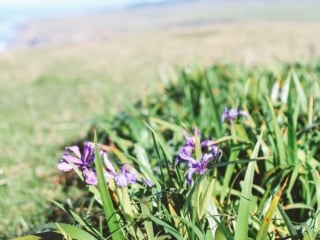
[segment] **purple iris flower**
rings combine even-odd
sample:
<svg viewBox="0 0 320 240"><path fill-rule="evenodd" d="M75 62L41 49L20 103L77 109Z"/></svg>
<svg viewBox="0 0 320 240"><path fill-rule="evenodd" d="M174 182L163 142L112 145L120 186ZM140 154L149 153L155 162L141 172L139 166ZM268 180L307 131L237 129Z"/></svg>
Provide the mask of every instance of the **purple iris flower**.
<svg viewBox="0 0 320 240"><path fill-rule="evenodd" d="M136 184L137 182L137 175L132 173L127 167L125 164L123 165L122 165L120 174L115 176L114 178L116 183L118 186L119 187L125 187L129 185L130 184Z"/></svg>
<svg viewBox="0 0 320 240"><path fill-rule="evenodd" d="M208 139L200 141L200 131L196 128L194 132L195 136L189 136L185 135L186 144L181 148L175 161L175 165L181 162L186 162L188 166L188 169L186 177L187 182L190 186L192 183L192 178L193 174L203 175L208 169L208 165L211 161L217 157L220 159L222 155L222 150L217 147L213 141ZM199 139L201 151L201 158L199 161L194 158L197 138Z"/></svg>
<svg viewBox="0 0 320 240"><path fill-rule="evenodd" d="M94 143L90 142L84 142L84 147L82 153L80 151L78 146L70 146L65 148L65 152L57 167L60 171L68 172L72 170L74 165L81 171L83 176L86 183L90 185L97 185L98 182L96 170L92 167L95 159ZM138 180L136 174L129 170L129 168L124 164L121 169L120 174L117 173L114 167L108 157L106 152L100 150L99 153L100 157L104 160L104 176L108 184L110 179L112 179L115 181L118 187L124 187L130 184L136 184ZM152 184L149 179L141 178L141 181L147 186L151 188Z"/></svg>
<svg viewBox="0 0 320 240"><path fill-rule="evenodd" d="M84 142L83 146L84 146L82 154L81 154L78 146L70 146L65 148L65 152L57 167L58 169L62 171L67 172L71 171L73 169L72 164L76 166L81 170L86 183L92 185L96 185L97 183L97 177L95 169L91 166L93 163L95 158L94 151L94 144L91 142Z"/></svg>
<svg viewBox="0 0 320 240"><path fill-rule="evenodd" d="M221 117L222 122L226 121L227 123L231 123L233 120L239 116L243 116L246 117L248 116L247 112L244 111L239 109L229 109L226 107L225 106L224 111Z"/></svg>
<svg viewBox="0 0 320 240"><path fill-rule="evenodd" d="M123 188L121 187L126 187L130 184L135 184L138 182L142 182L145 186L150 187L152 187L152 183L150 180L140 176L137 174L131 171L126 164L123 164L120 171L120 174L116 175L113 176L114 180L118 187Z"/></svg>
<svg viewBox="0 0 320 240"><path fill-rule="evenodd" d="M109 180L112 179L114 179L117 174L115 169L111 162L108 158L107 153L103 151L100 151L100 155L101 157L104 161L104 176L107 184L109 184Z"/></svg>

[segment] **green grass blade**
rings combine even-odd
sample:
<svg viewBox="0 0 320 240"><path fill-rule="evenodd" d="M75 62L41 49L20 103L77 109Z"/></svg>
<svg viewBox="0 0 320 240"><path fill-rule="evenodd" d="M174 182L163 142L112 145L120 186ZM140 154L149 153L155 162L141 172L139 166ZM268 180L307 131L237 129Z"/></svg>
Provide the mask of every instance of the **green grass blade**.
<svg viewBox="0 0 320 240"><path fill-rule="evenodd" d="M192 233L196 235L194 236L197 236L197 238L195 239L204 240L205 236L205 233L202 232L197 225L192 222L188 221L189 220L182 217L176 216L170 216L173 218L177 219L190 229L191 229ZM193 239L191 238L189 237L189 239Z"/></svg>
<svg viewBox="0 0 320 240"><path fill-rule="evenodd" d="M244 180L242 183L242 187L241 196L238 215L237 218L235 234L235 240L242 240L247 239L248 235L248 224L250 216L250 210L251 202L253 201L252 190L253 181L254 173L256 167L256 163L255 161L248 163L247 171L246 171ZM257 158L261 142L263 132L262 132L256 144L253 152L251 158Z"/></svg>
<svg viewBox="0 0 320 240"><path fill-rule="evenodd" d="M222 223L217 220L215 221L218 223L218 227L216 233L215 232L215 237L216 239L214 240L230 240L234 240L234 239L233 235L229 232L228 228Z"/></svg>
<svg viewBox="0 0 320 240"><path fill-rule="evenodd" d="M141 169L142 172L146 178L152 182L152 183L156 188L159 193L161 190L161 186L156 177L153 173L152 170L147 154L144 148L141 146L137 144L135 144L134 147L134 151L136 155L136 158L134 159Z"/></svg>
<svg viewBox="0 0 320 240"><path fill-rule="evenodd" d="M130 200L130 198L128 192L128 188L126 187L121 187L123 188L118 188L116 189L117 195L118 196L120 200L121 210L122 214L125 216L127 221L131 223L133 223L134 219L134 216L132 206Z"/></svg>
<svg viewBox="0 0 320 240"><path fill-rule="evenodd" d="M144 224L147 237L148 240L154 240L154 232L152 222L146 219L145 219L143 223ZM142 200L140 203L142 214L146 216L150 215L150 211L148 206L147 203Z"/></svg>
<svg viewBox="0 0 320 240"><path fill-rule="evenodd" d="M308 116L308 118L307 125L310 126L313 124L314 108L314 97L311 96L309 100Z"/></svg>
<svg viewBox="0 0 320 240"><path fill-rule="evenodd" d="M93 235L98 237L102 237L97 229L96 229L89 224L84 218L80 216L74 211L70 209L65 207L61 204L53 200L51 202L53 203L62 210L71 216L75 221L77 223L82 227L89 233Z"/></svg>
<svg viewBox="0 0 320 240"><path fill-rule="evenodd" d="M235 164L228 164L227 167L226 172L223 179L223 187L224 191L221 192L220 197L220 202L223 203L225 198L226 197L228 193L227 189L229 188L230 184L230 182L233 176L233 172L235 167ZM232 148L230 156L228 162L232 162L233 161L238 157L240 150L241 149L236 148Z"/></svg>
<svg viewBox="0 0 320 240"><path fill-rule="evenodd" d="M287 164L286 153L286 149L281 132L273 106L269 98L267 98L267 102L269 107L269 109L272 115L272 120L270 126L271 124L274 131L275 131L276 139L276 143L277 145L276 149L278 154L279 160L279 164L281 165L285 165Z"/></svg>
<svg viewBox="0 0 320 240"><path fill-rule="evenodd" d="M290 81L289 84L289 91L287 105L287 110L288 128L287 140L288 144L289 152L288 151L289 159L289 163L294 166L297 162L297 141L296 132L297 120L298 112L296 112L300 109L296 107L294 103L294 94L293 90L292 81Z"/></svg>
<svg viewBox="0 0 320 240"><path fill-rule="evenodd" d="M315 214L315 229L320 232L320 173L315 170L314 169L313 174L314 178L316 187L316 192L317 206L317 210Z"/></svg>
<svg viewBox="0 0 320 240"><path fill-rule="evenodd" d="M220 219L218 216L218 210L213 200L213 198L211 198L206 209L206 217L208 221L210 228L211 235L216 237L218 227L220 223Z"/></svg>
<svg viewBox="0 0 320 240"><path fill-rule="evenodd" d="M306 113L308 108L308 103L304 88L302 86L298 76L296 72L292 69L291 68L291 72L290 72L295 85L295 87L297 94L297 99L300 104L300 106L303 112Z"/></svg>
<svg viewBox="0 0 320 240"><path fill-rule="evenodd" d="M272 218L276 210L280 199L283 191L286 185L287 181L286 179L286 181L281 188L276 194L273 198L268 209L260 227L259 231L256 238L258 240L263 240L267 239L267 235L270 224L271 224Z"/></svg>
<svg viewBox="0 0 320 240"><path fill-rule="evenodd" d="M216 181L216 179L212 179L209 183L206 183L205 191L201 194L201 198L199 202L200 204L200 214L199 219L201 219L205 212L207 212L209 204L212 201L214 188ZM204 182L208 182L208 181L207 177Z"/></svg>
<svg viewBox="0 0 320 240"><path fill-rule="evenodd" d="M73 226L69 224L60 223L56 223L57 227L59 230L64 232L65 235L66 233L69 239L86 240L96 240L96 238L87 232L82 229L78 227Z"/></svg>
<svg viewBox="0 0 320 240"><path fill-rule="evenodd" d="M152 126L151 127L148 123L144 122L145 125L150 131L154 136L157 142L161 146L161 150L162 150L166 158L166 159L171 160L172 158L172 157L171 153L167 150L166 145L166 143L162 136L159 135Z"/></svg>
<svg viewBox="0 0 320 240"><path fill-rule="evenodd" d="M121 230L121 227L115 211L111 197L109 192L107 186L103 172L103 164L99 152L96 132L94 136L95 152L95 158L96 156L95 163L98 180L98 187L101 197L101 198L104 214L106 218L110 232L112 235L112 239L115 240L125 240L125 238Z"/></svg>
<svg viewBox="0 0 320 240"><path fill-rule="evenodd" d="M150 120L151 123L155 123L160 125L175 132L180 133L184 132L185 129L177 125L172 123L159 118L153 117L151 117Z"/></svg>
<svg viewBox="0 0 320 240"><path fill-rule="evenodd" d="M184 240L184 238L180 235L178 231L169 224L158 218L152 215L149 215L148 218L158 225L161 226L163 226L166 232L170 233L174 238L175 239L180 240Z"/></svg>
<svg viewBox="0 0 320 240"><path fill-rule="evenodd" d="M219 112L220 108L217 106L219 106L212 92L212 87L210 83L210 79L212 81L216 80L216 78L215 74L213 70L211 70L206 73L205 81L206 79L206 89L208 92L209 97L212 105L213 117L213 121L216 127L215 128L217 138L222 136L222 130L223 128L221 120L221 112Z"/></svg>
<svg viewBox="0 0 320 240"><path fill-rule="evenodd" d="M278 205L278 209L286 225L291 237L295 236L299 235L298 234L295 227L289 217L286 213L281 205Z"/></svg>
<svg viewBox="0 0 320 240"><path fill-rule="evenodd" d="M152 135L152 138L154 143L155 149L159 159L162 180L162 184L166 183L165 182L165 177L163 170L166 169L168 175L170 172L170 167L171 163L168 161L172 161L173 157L166 147L166 143L162 136L161 136L155 131L153 127L148 124L149 123L144 122L145 126L149 129ZM163 159L160 154L160 150L161 150L162 154L164 157ZM171 177L169 180L173 183Z"/></svg>
<svg viewBox="0 0 320 240"><path fill-rule="evenodd" d="M46 232L34 234L21 237L15 238L10 239L12 240L62 240L63 238L64 237L60 234L54 231L46 231Z"/></svg>

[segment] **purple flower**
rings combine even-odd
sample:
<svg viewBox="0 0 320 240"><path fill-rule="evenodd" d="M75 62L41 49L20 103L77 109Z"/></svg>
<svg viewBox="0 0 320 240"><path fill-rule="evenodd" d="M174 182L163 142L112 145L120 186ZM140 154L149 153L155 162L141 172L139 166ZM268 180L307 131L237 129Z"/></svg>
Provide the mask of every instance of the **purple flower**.
<svg viewBox="0 0 320 240"><path fill-rule="evenodd" d="M189 136L185 133L184 132L184 137L186 142L179 152L178 156L175 161L175 165L176 165L181 161L190 161L193 159L192 154L195 150L196 142L198 138L200 140L200 133L199 129L194 129L194 134L193 136ZM207 139L203 141L201 141L200 144L201 149L205 149L209 147L212 142Z"/></svg>
<svg viewBox="0 0 320 240"><path fill-rule="evenodd" d="M246 117L248 116L247 112L244 111L239 109L229 109L226 107L225 106L224 111L221 117L222 122L226 121L227 123L231 123L233 120L239 116L243 116Z"/></svg>
<svg viewBox="0 0 320 240"><path fill-rule="evenodd" d="M68 172L72 170L75 165L78 169L82 172L85 182L90 185L97 185L98 182L96 170L94 169L93 165L95 158L94 143L90 142L84 142L84 147L82 153L80 151L78 146L71 146L65 148L65 152L57 167L60 171ZM99 156L103 159L104 163L104 176L108 184L110 179L112 179L115 181L118 187L124 187L130 184L134 184L138 182L137 174L133 173L126 165L123 165L119 174L118 175L116 171L110 160L109 160L106 152L99 150ZM148 179L143 178L139 179L147 186L151 188L152 184Z"/></svg>
<svg viewBox="0 0 320 240"><path fill-rule="evenodd" d="M142 183L146 186L148 187L152 187L152 183L150 180L143 177L131 171L126 164L123 164L120 171L120 174L114 175L113 177L117 186L121 188L123 187L127 187L130 184L137 184L135 183L140 182Z"/></svg>
<svg viewBox="0 0 320 240"><path fill-rule="evenodd" d="M108 182L109 178L114 179L114 177L117 175L115 169L112 164L110 160L109 160L107 155L106 152L101 151L103 152L100 153L102 158L103 158L104 162L105 169L104 174L106 181Z"/></svg>
<svg viewBox="0 0 320 240"><path fill-rule="evenodd" d="M84 146L82 154L81 154L79 149L78 146L73 146L67 147L65 148L65 152L57 167L59 170L63 171L68 172L72 170L74 165L80 169L82 173L86 183L92 185L96 185L97 183L97 177L95 169L91 166L93 163L95 158L94 151L94 144L91 142L84 142L83 146Z"/></svg>
<svg viewBox="0 0 320 240"><path fill-rule="evenodd" d="M137 182L137 175L130 172L126 165L122 165L120 174L115 176L114 178L116 183L118 186L119 187L125 187L129 185L130 184L136 184Z"/></svg>
<svg viewBox="0 0 320 240"><path fill-rule="evenodd" d="M185 135L186 144L181 148L175 161L175 165L181 162L186 162L188 166L188 169L186 177L187 182L190 186L192 184L192 180L193 174L197 174L202 175L206 172L208 168L208 164L216 157L221 158L222 154L222 150L219 149L212 140L207 139L203 141L200 141L200 133L198 129L195 129L194 136L189 136ZM194 158L196 146L198 140L200 145L201 151L201 157L199 161Z"/></svg>

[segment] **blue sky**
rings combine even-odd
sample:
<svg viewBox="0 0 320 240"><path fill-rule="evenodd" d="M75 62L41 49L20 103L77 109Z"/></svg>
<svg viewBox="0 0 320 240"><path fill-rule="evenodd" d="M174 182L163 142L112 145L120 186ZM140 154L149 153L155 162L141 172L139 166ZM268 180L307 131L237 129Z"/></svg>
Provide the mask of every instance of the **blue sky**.
<svg viewBox="0 0 320 240"><path fill-rule="evenodd" d="M26 19L35 18L41 16L53 16L79 12L86 12L94 10L99 10L109 8L109 9L121 7L136 3L147 2L159 2L165 0L0 0L0 26L3 19Z"/></svg>
<svg viewBox="0 0 320 240"><path fill-rule="evenodd" d="M116 7L141 2L144 0L26 0L0 0L0 10L3 9L18 10L22 9L43 8L57 7L66 8L73 8L94 7L103 7L101 6ZM150 0L144 2L159 2L159 0Z"/></svg>

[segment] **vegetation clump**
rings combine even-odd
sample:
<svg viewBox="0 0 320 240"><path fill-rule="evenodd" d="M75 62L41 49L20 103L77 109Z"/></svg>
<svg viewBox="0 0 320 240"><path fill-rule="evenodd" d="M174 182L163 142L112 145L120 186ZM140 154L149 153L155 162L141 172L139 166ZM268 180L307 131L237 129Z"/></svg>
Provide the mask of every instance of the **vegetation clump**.
<svg viewBox="0 0 320 240"><path fill-rule="evenodd" d="M84 164L77 158L64 157L59 164L61 170L74 169L87 184L84 190L91 193L89 203L79 213L58 203L56 204L73 217L73 223L56 223L49 226L68 239L234 239L319 239L320 223L320 164L319 160L320 144L320 101L320 66L316 64L305 66L280 65L272 71L257 67L250 69L232 65L218 65L206 68L192 67L182 69L175 75L168 76L171 80L161 88L157 94L145 96L136 104L113 116L107 113L95 121L93 129L86 140L93 141L88 146L91 155L87 157L93 165ZM93 216L99 214L99 220L92 221Z"/></svg>

